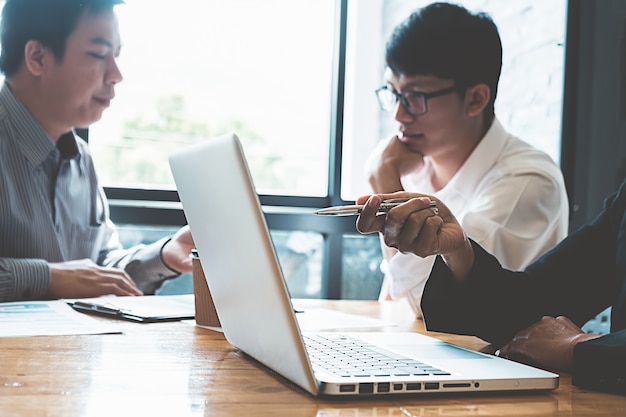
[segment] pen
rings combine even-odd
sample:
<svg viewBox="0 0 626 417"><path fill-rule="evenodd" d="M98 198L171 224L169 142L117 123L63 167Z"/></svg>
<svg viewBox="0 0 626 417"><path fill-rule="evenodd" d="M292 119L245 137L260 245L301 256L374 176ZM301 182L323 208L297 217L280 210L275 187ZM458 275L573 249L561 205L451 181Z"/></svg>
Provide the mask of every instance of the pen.
<svg viewBox="0 0 626 417"><path fill-rule="evenodd" d="M117 308L113 308L102 305L95 304L79 301L73 302L73 306L81 310L85 310L100 313L111 315L119 315L122 311Z"/></svg>
<svg viewBox="0 0 626 417"><path fill-rule="evenodd" d="M346 216L355 215L359 215L364 205L347 205L345 206L338 206L330 207L318 210L314 212L314 214L321 215ZM408 201L408 199L395 199L393 200L387 200L382 202L379 208L379 213L385 213L391 209ZM428 207L435 207L437 202L431 201Z"/></svg>

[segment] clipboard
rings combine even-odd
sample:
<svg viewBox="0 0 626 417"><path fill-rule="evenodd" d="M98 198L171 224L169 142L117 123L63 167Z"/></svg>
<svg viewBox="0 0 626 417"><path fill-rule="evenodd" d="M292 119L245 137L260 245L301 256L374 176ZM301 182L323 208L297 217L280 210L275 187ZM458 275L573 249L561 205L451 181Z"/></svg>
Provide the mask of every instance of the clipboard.
<svg viewBox="0 0 626 417"><path fill-rule="evenodd" d="M77 311L88 314L92 314L111 318L142 323L151 323L195 319L195 306L193 293L184 295L129 296L115 297L102 297L81 299L65 300L69 305Z"/></svg>

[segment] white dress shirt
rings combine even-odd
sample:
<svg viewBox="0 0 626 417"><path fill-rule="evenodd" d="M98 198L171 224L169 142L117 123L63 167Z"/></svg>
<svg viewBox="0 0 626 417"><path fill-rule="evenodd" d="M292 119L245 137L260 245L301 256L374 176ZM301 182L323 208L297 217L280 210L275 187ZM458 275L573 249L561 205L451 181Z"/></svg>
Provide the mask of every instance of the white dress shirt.
<svg viewBox="0 0 626 417"><path fill-rule="evenodd" d="M470 237L498 258L504 267L515 270L521 270L567 236L569 221L569 204L561 170L548 155L536 149L505 131L496 118L490 129L454 177L441 190L434 190L431 183L432 164L428 157L424 158L424 166L419 171L401 179L404 190L434 195L447 205ZM435 257L421 258L412 254L396 253L388 262L384 261L381 267L385 275L381 298L389 296L393 299L407 298L417 316L421 317L420 302L426 280L430 273Z"/></svg>

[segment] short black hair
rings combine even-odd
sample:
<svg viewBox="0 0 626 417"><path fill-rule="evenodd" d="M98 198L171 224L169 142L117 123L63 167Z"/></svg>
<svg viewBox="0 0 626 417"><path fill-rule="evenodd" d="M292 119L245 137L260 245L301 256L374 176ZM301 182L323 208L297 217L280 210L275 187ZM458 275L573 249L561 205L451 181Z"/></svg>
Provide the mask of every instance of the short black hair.
<svg viewBox="0 0 626 417"><path fill-rule="evenodd" d="M486 120L492 120L494 116L494 107L502 63L502 46L497 27L489 15L485 13L472 13L460 5L438 2L415 11L395 28L386 45L386 64L396 76L402 74L407 76L430 75L446 79L452 79L460 91L480 83L486 83L491 91L490 101L485 111Z"/></svg>
<svg viewBox="0 0 626 417"><path fill-rule="evenodd" d="M98 14L103 11L112 10L115 5L122 4L124 0L6 0L2 12L2 20L0 24L0 71L7 77L12 76L21 66L24 56L24 49L27 42L33 40L40 42L43 46L51 50L57 59L62 59L65 51L66 42L71 33L76 29L78 22L83 13Z"/></svg>

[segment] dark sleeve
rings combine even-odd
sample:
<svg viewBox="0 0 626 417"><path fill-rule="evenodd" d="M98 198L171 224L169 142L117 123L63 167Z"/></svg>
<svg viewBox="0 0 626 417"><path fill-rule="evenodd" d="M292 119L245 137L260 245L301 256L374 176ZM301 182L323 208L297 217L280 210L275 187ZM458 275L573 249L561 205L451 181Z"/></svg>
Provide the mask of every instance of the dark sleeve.
<svg viewBox="0 0 626 417"><path fill-rule="evenodd" d="M495 258L474 242L475 261L471 271L462 283L456 283L442 258L437 259L426 285L422 301L422 309L426 326L429 330L462 334L474 335L498 346L505 344L519 331L538 321L543 316L566 316L580 326L613 303L621 285L616 266L617 238L626 203L626 192L623 185L620 191L606 200L604 209L594 222L572 234L553 249L540 258L523 272L515 272L503 269Z"/></svg>
<svg viewBox="0 0 626 417"><path fill-rule="evenodd" d="M527 278L524 273L503 269L495 257L488 253L479 245L472 241L475 257L474 265L466 280L461 285L456 281L442 259L438 257L427 282L421 304L425 323L428 330L433 331L477 336L498 346L504 345L519 330L540 319L541 315L532 307L536 305L528 296L532 291L531 278Z"/></svg>
<svg viewBox="0 0 626 417"><path fill-rule="evenodd" d="M585 388L622 394L626 394L626 330L621 330L601 337L577 344L574 350L574 358L572 378L572 383L577 386Z"/></svg>

